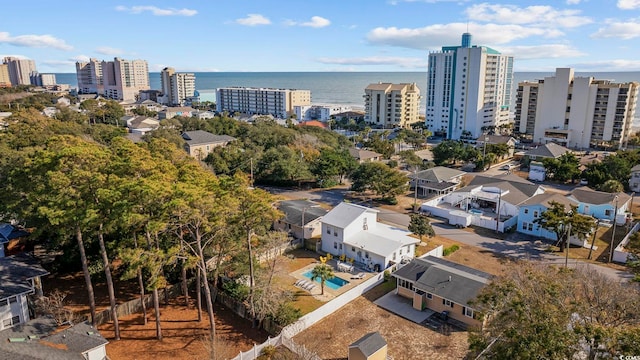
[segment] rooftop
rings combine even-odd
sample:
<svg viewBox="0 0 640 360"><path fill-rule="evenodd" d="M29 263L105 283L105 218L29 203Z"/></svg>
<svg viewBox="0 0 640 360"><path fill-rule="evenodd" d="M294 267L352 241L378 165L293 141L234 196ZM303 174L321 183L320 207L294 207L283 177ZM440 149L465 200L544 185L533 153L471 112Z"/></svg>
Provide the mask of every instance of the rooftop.
<svg viewBox="0 0 640 360"><path fill-rule="evenodd" d="M212 144L225 143L235 140L235 138L227 135L217 135L201 130L196 130L194 131L187 131L182 134L183 139L191 146L198 145Z"/></svg>

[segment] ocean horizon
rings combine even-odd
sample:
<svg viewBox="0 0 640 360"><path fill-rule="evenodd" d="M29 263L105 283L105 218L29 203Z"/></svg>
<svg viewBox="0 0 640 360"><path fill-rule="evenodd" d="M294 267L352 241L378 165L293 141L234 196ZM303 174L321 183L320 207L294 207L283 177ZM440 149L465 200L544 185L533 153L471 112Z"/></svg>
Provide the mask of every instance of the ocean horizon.
<svg viewBox="0 0 640 360"><path fill-rule="evenodd" d="M215 101L215 88L234 86L310 90L311 94L312 104L331 104L349 106L359 109L364 109L364 90L369 84L381 82L400 83L416 83L420 90L423 97L421 101L421 112L425 112L426 104L425 94L427 82L427 77L426 72L194 72L196 79L196 89L200 93L202 101ZM619 82L640 81L640 72L575 72L576 76L592 76L597 79L603 79ZM555 72L514 72L514 85L512 102L515 103L516 87L519 82L540 80L547 76L552 76ZM62 84L68 84L73 88L77 88L77 78L75 73L56 73L56 82ZM160 72L149 72L150 89L161 89Z"/></svg>

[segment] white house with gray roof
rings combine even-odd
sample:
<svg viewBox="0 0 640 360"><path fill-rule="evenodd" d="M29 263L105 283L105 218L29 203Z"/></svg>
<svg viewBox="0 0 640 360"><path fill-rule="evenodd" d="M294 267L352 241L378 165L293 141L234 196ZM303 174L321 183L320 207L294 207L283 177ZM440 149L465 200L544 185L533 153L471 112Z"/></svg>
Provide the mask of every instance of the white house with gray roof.
<svg viewBox="0 0 640 360"><path fill-rule="evenodd" d="M469 304L489 282L493 278L490 274L456 263L444 259L431 256L415 259L392 274L397 282L396 294L411 299L414 309L423 311L427 309L441 314L446 311L446 316L464 327L476 327L481 325L481 321L472 304Z"/></svg>
<svg viewBox="0 0 640 360"><path fill-rule="evenodd" d="M436 216L443 217L449 220L450 224L465 226L474 225L503 232L508 228L516 226L520 205L532 197L545 192L545 188L539 185L532 183L513 174L504 174L491 177L478 175L466 186L448 194L431 199L421 205L421 211L427 211Z"/></svg>
<svg viewBox="0 0 640 360"><path fill-rule="evenodd" d="M404 259L412 259L415 254L415 248L419 240L410 236L411 232L377 222L377 210L354 204L342 202L323 217L322 222L321 248L323 252L328 253L338 257L343 255L354 260L355 264L366 269L379 271L387 268L393 263L398 263Z"/></svg>
<svg viewBox="0 0 640 360"><path fill-rule="evenodd" d="M410 188L415 190L416 182L418 187L418 194L422 196L429 194L437 194L439 195L449 193L453 191L457 188L461 181L462 176L466 174L466 172L446 167L437 166L432 168L414 173L408 175L410 182Z"/></svg>
<svg viewBox="0 0 640 360"><path fill-rule="evenodd" d="M235 138L227 135L217 135L201 130L197 130L193 131L183 132L182 137L185 141L184 147L190 156L197 158L198 160L202 160L218 146L225 146L230 142L236 140Z"/></svg>
<svg viewBox="0 0 640 360"><path fill-rule="evenodd" d="M637 193L640 192L640 165L636 165L631 168L630 173L629 186L630 190Z"/></svg>
<svg viewBox="0 0 640 360"><path fill-rule="evenodd" d="M7 329L29 321L29 317L28 295L36 293L42 296L42 288L40 278L49 272L42 268L34 258L25 254L21 254L0 258L0 330Z"/></svg>
<svg viewBox="0 0 640 360"><path fill-rule="evenodd" d="M69 326L58 326L53 318L41 317L20 325L14 328L0 331L0 360L107 360L106 345L108 341L99 333L97 329L85 322Z"/></svg>

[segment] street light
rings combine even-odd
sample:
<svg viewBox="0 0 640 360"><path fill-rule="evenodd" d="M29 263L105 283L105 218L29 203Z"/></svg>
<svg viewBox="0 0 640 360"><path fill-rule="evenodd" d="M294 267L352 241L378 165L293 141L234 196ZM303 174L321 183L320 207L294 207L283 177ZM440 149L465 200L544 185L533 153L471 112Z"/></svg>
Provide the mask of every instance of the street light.
<svg viewBox="0 0 640 360"><path fill-rule="evenodd" d="M608 262L611 263L612 261L614 248L615 246L615 234L617 221L618 201L618 195L616 195L615 198L615 206L614 213L613 226L613 230L610 245L610 249Z"/></svg>

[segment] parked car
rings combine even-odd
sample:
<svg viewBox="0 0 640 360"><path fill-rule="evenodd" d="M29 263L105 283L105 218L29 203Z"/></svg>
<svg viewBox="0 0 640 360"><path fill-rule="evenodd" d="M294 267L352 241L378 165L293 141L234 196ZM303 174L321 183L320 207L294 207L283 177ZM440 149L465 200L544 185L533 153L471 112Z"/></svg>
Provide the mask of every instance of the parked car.
<svg viewBox="0 0 640 360"><path fill-rule="evenodd" d="M588 185L588 183L587 179L581 179L580 181L580 185Z"/></svg>
<svg viewBox="0 0 640 360"><path fill-rule="evenodd" d="M513 169L516 166L512 164L505 164L500 167L500 170L504 170L508 171Z"/></svg>

